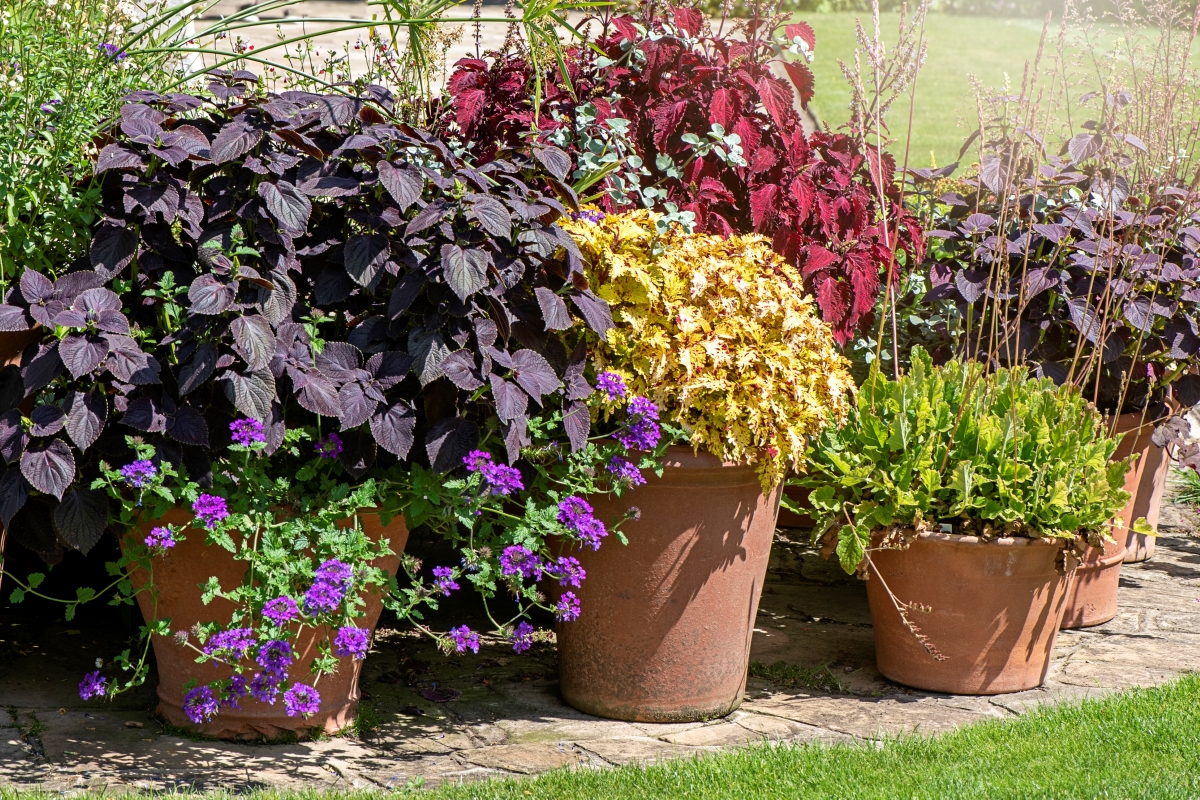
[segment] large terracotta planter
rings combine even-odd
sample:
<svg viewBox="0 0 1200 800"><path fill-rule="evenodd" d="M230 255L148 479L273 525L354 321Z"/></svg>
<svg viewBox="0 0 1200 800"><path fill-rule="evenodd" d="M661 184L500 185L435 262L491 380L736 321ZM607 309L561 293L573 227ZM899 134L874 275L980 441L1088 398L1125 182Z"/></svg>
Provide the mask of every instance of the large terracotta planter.
<svg viewBox="0 0 1200 800"><path fill-rule="evenodd" d="M1130 528L1135 520L1144 516L1149 524L1156 531L1170 461L1164 448L1155 445L1150 439L1155 425L1147 420L1144 425L1141 412L1118 416L1115 432L1125 435L1113 457L1116 461L1135 453L1139 455L1127 474L1124 488L1132 495L1130 501L1120 513L1113 532L1114 537L1126 545L1125 563L1145 561L1154 554L1154 537L1136 533Z"/></svg>
<svg viewBox="0 0 1200 800"><path fill-rule="evenodd" d="M1124 543L1104 541L1102 548L1087 547L1068 589L1061 629L1074 629L1098 625L1109 621L1116 615L1120 573L1126 550Z"/></svg>
<svg viewBox="0 0 1200 800"><path fill-rule="evenodd" d="M779 487L765 496L753 468L726 464L709 454L694 455L690 448L671 447L662 478L646 473L647 483L625 497L594 500L596 515L608 523L636 504L641 518L622 527L630 542L625 547L611 535L600 549L574 552L588 573L581 589L575 590L582 603L578 620L558 625L559 674L563 699L573 707L598 716L625 720L660 722L701 720L726 715L741 703L746 680L751 639L779 507Z"/></svg>
<svg viewBox="0 0 1200 800"><path fill-rule="evenodd" d="M240 709L224 708L210 721L198 729L183 712L184 684L192 678L204 683L230 676L228 667L195 663L196 651L180 646L172 638L154 635L152 641L159 675L157 712L171 724L221 738L238 739L276 738L286 731L314 731L335 732L351 724L360 694L357 682L363 661L342 658L335 674L324 676L315 687L320 695L320 710L307 718L288 717L281 698L271 705L248 697L241 700ZM186 532L186 540L153 559L154 578L158 591L157 616L171 618L171 631L187 630L199 622L228 622L234 609L232 603L219 598L202 605L199 584L207 582L209 576L216 576L226 589L240 584L246 565L221 547L206 546L204 534L193 529ZM385 529L377 515L365 514L360 517L367 536L386 538L394 555L377 561L375 565L395 576L409 533L402 517L395 517ZM292 677L308 684L310 664L317 654L317 633L307 627L293 643L299 655L291 671ZM357 618L356 624L373 632L382 610L382 600L376 595L366 595L365 617ZM192 513L176 508L157 521L143 523L143 535L156 525L169 524L184 526L191 522ZM149 620L154 614L153 601L147 591L136 595L143 614ZM140 586L146 576L140 572L135 575L135 584Z"/></svg>
<svg viewBox="0 0 1200 800"><path fill-rule="evenodd" d="M1064 566L1064 542L1012 537L985 542L977 537L925 532L915 537L907 550L872 549L867 591L874 629L878 670L888 679L916 688L953 694L988 695L1033 689L1043 683L1065 606L1070 574ZM946 659L936 660L902 619L891 594L901 603L923 605L931 610L908 609L906 616Z"/></svg>

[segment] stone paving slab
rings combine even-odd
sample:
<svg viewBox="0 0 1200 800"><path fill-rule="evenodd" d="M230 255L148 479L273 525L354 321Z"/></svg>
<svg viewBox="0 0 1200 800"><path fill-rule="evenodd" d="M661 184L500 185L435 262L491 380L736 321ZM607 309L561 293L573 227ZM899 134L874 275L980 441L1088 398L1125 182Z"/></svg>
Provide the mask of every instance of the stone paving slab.
<svg viewBox="0 0 1200 800"><path fill-rule="evenodd" d="M137 628L106 610L93 610L70 623L18 606L0 605L0 787L39 787L63 792L81 788L243 790L255 787L390 788L535 773L559 767L594 768L688 757L757 742L864 741L906 733L937 733L978 721L1015 716L1045 704L1100 697L1114 690L1161 683L1200 664L1200 543L1193 511L1167 506L1155 560L1123 568L1120 613L1107 625L1060 634L1047 683L1037 690L992 697L961 697L914 691L888 682L875 670L870 619L863 585L804 547L799 531L779 531L752 646L752 661L828 667L842 691L789 688L751 677L745 703L727 718L701 723L652 724L600 720L567 707L558 696L554 646L543 642L519 658L499 642L486 642L478 655L444 657L426 640L384 622L364 671L363 723L357 733L293 743L231 743L191 739L154 718L154 690L148 685L106 704L84 703L77 698L76 684L97 658L109 658ZM474 619L466 597L445 604L431 622L436 628ZM437 686L458 689L462 696L448 703L430 703L419 692Z"/></svg>

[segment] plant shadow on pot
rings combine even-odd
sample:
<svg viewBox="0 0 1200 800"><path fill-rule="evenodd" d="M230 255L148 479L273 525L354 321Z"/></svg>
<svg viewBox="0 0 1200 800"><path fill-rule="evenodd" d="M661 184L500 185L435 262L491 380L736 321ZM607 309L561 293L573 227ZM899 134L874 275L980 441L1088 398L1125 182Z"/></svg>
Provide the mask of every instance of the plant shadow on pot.
<svg viewBox="0 0 1200 800"><path fill-rule="evenodd" d="M750 646L778 511L779 487L765 497L753 468L723 464L709 454L694 455L690 448L672 447L662 479L647 472L648 483L623 498L595 499L595 515L608 523L636 505L641 517L623 526L630 543L624 547L611 536L598 551L574 552L588 573L577 593L582 604L579 620L558 623L560 682L564 700L575 708L602 717L637 721L668 722L707 719L726 715L740 705L747 675Z"/></svg>

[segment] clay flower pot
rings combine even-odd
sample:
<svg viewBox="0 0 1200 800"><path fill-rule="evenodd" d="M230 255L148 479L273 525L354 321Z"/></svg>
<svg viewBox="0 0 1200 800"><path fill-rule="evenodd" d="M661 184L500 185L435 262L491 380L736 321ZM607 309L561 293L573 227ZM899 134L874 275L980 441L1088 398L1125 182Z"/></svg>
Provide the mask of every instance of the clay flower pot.
<svg viewBox="0 0 1200 800"><path fill-rule="evenodd" d="M563 700L581 711L613 719L659 722L701 720L726 715L740 704L744 692L752 633L776 523L780 487L765 496L753 468L726 464L708 454L695 455L689 447L671 447L661 479L646 471L647 483L623 498L607 497L592 501L598 518L608 523L636 504L641 518L622 527L630 542L625 547L611 535L599 550L572 551L588 572L581 588L574 590L582 603L578 620L558 624L559 675Z"/></svg>
<svg viewBox="0 0 1200 800"><path fill-rule="evenodd" d="M908 550L872 549L867 591L875 635L877 667L885 677L910 687L953 694L987 695L1034 689L1044 681L1063 614L1070 576L1064 561L1065 542L1022 538L1003 538L986 542L978 537L936 533L917 534ZM936 660L905 622L892 597L902 603L928 607L928 612L910 607L904 614L945 660Z"/></svg>
<svg viewBox="0 0 1200 800"><path fill-rule="evenodd" d="M1099 625L1112 619L1116 614L1120 572L1126 551L1124 543L1104 541L1102 548L1087 547L1068 589L1061 629L1073 629Z"/></svg>
<svg viewBox="0 0 1200 800"><path fill-rule="evenodd" d="M1118 515L1119 526L1114 526L1114 537L1126 545L1125 563L1145 561L1154 555L1154 537L1136 533L1131 528L1133 521L1143 516L1156 531L1170 461L1165 450L1151 441L1154 425L1151 421L1144 424L1142 413L1131 413L1118 416L1115 433L1127 433L1112 458L1118 460L1135 453L1140 455L1127 474L1124 489L1132 495L1128 504Z"/></svg>
<svg viewBox="0 0 1200 800"><path fill-rule="evenodd" d="M320 711L306 718L287 716L281 696L271 705L247 696L240 701L240 709L223 707L213 719L201 726L194 725L183 711L184 683L193 678L202 684L231 676L230 668L220 665L195 663L196 652L175 642L172 638L155 635L151 638L159 675L157 712L170 724L220 738L239 739L276 738L286 731L323 731L331 734L351 724L360 695L358 685L362 661L348 658L340 659L336 673L322 677L315 687L320 695ZM172 631L186 631L199 622L229 622L235 606L220 597L204 606L199 585L216 575L225 588L239 585L247 565L219 546L206 546L204 533L191 528L184 541L152 559L155 583L158 589L157 616L170 618ZM395 517L385 529L375 514L360 515L367 536L387 539L394 555L376 561L374 565L395 576L409 533L403 517ZM318 634L313 628L306 628L292 643L298 655L290 671L293 678L311 684L310 665L317 654ZM367 595L364 617L356 618L355 624L373 632L383 608L378 595ZM188 511L174 508L160 519L142 524L142 537L158 524L188 525L194 516ZM150 592L141 592L136 596L144 617L149 620L156 614ZM135 585L141 586L146 574L139 572L134 575Z"/></svg>

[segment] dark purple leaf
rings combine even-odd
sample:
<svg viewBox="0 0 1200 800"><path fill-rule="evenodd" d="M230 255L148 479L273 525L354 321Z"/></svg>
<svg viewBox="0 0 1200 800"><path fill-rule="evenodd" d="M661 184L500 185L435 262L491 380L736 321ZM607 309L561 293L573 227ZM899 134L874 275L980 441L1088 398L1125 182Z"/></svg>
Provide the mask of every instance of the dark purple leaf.
<svg viewBox="0 0 1200 800"><path fill-rule="evenodd" d="M963 234L969 236L979 234L987 231L995 224L996 220L988 214L978 213L971 215L964 220L959 229Z"/></svg>
<svg viewBox="0 0 1200 800"><path fill-rule="evenodd" d="M380 161L377 166L380 182L402 211L407 210L411 205L419 200L424 189L425 179L418 169L406 165L398 168L386 161Z"/></svg>
<svg viewBox="0 0 1200 800"><path fill-rule="evenodd" d="M473 422L458 416L444 418L435 422L427 433L425 443L427 454L434 472L439 474L447 472L461 466L466 455L477 446L479 439L479 427Z"/></svg>
<svg viewBox="0 0 1200 800"><path fill-rule="evenodd" d="M349 430L357 427L369 419L377 407L377 401L367 396L364 391L362 386L356 382L348 382L342 386L338 393L338 416L343 430Z"/></svg>
<svg viewBox="0 0 1200 800"><path fill-rule="evenodd" d="M234 160L250 152L259 142L263 135L261 130L251 129L241 122L235 121L225 124L213 139L210 150L210 159L217 164L223 164Z"/></svg>
<svg viewBox="0 0 1200 800"><path fill-rule="evenodd" d="M470 194L465 197L468 202L468 216L475 219L485 231L495 237L505 240L511 239L512 233L512 218L507 208L497 199L488 195L478 194Z"/></svg>
<svg viewBox="0 0 1200 800"><path fill-rule="evenodd" d="M1148 332L1153 324L1150 312L1150 299L1140 296L1132 299L1125 303L1123 310L1123 316L1135 331Z"/></svg>
<svg viewBox="0 0 1200 800"><path fill-rule="evenodd" d="M143 156L131 149L121 144L111 144L104 147L99 154L94 168L95 174L99 175L110 169L127 169L141 167L144 160Z"/></svg>
<svg viewBox="0 0 1200 800"><path fill-rule="evenodd" d="M59 355L64 365L71 373L77 379L83 375L91 373L97 369L109 353L109 343L104 337L92 334L82 335L71 334L63 338L59 346Z"/></svg>
<svg viewBox="0 0 1200 800"><path fill-rule="evenodd" d="M52 298L54 294L54 284L47 277L32 269L25 269L22 274L20 280L21 295L31 304L46 301Z"/></svg>
<svg viewBox="0 0 1200 800"><path fill-rule="evenodd" d="M1171 391L1174 398L1187 410L1200 404L1200 376L1188 374L1180 377L1171 384Z"/></svg>
<svg viewBox="0 0 1200 800"><path fill-rule="evenodd" d="M9 468L0 477L0 521L6 529L11 528L12 519L25 504L29 495L29 484L17 468Z"/></svg>
<svg viewBox="0 0 1200 800"><path fill-rule="evenodd" d="M444 200L439 198L426 205L408 224L405 229L405 238L410 237L427 229L441 222L443 218L449 214L449 204Z"/></svg>
<svg viewBox="0 0 1200 800"><path fill-rule="evenodd" d="M464 349L450 354L441 362L441 368L444 375L459 388L469 392L485 385L476 363L476 357L472 351Z"/></svg>
<svg viewBox="0 0 1200 800"><path fill-rule="evenodd" d="M259 308L264 318L273 326L278 326L289 320L296 303L298 295L297 287L290 277L282 270L272 269L269 274L274 288L260 293Z"/></svg>
<svg viewBox="0 0 1200 800"><path fill-rule="evenodd" d="M465 250L458 245L446 244L441 249L441 257L443 272L446 283L459 299L465 302L468 297L487 286L487 266L490 259L484 251L476 249Z"/></svg>
<svg viewBox="0 0 1200 800"><path fill-rule="evenodd" d="M407 458L414 440L416 417L414 408L406 402L398 402L373 415L370 420L370 429L377 443L386 450L402 460Z"/></svg>
<svg viewBox="0 0 1200 800"><path fill-rule="evenodd" d="M52 439L49 443L33 446L27 449L21 458L21 472L32 487L45 494L49 494L61 500L64 492L75 478L75 462L69 446L60 439Z"/></svg>
<svg viewBox="0 0 1200 800"><path fill-rule="evenodd" d="M355 379L356 371L362 369L362 354L357 348L347 342L329 342L323 350L316 356L316 365L318 369L336 383L340 384Z"/></svg>
<svg viewBox="0 0 1200 800"><path fill-rule="evenodd" d="M215 370L218 354L216 346L210 343L202 343L196 349L188 363L182 366L179 371L179 395L184 396L190 393L209 380Z"/></svg>
<svg viewBox="0 0 1200 800"><path fill-rule="evenodd" d="M380 234L362 234L351 237L347 242L345 248L345 267L348 274L361 286L369 286L387 260L390 252L390 244L387 236Z"/></svg>
<svg viewBox="0 0 1200 800"><path fill-rule="evenodd" d="M119 274L124 268L130 264L137 250L138 237L134 231L126 227L104 223L99 226L92 240L89 256L91 265L107 279ZM27 293L26 298L33 302Z"/></svg>
<svg viewBox="0 0 1200 800"><path fill-rule="evenodd" d="M559 181L565 181L572 165L571 157L562 150L556 147L535 147L533 151L534 156L551 175Z"/></svg>
<svg viewBox="0 0 1200 800"><path fill-rule="evenodd" d="M64 365L58 354L58 342L52 343L40 346L33 358L28 361L23 357L22 361L21 374L27 397L35 394L63 373Z"/></svg>
<svg viewBox="0 0 1200 800"><path fill-rule="evenodd" d="M579 451L586 446L590 428L590 413L586 404L578 399L569 403L565 408L563 414L563 423L573 452Z"/></svg>
<svg viewBox="0 0 1200 800"><path fill-rule="evenodd" d="M293 185L285 181L280 181L276 184L268 182L259 184L258 193L263 199L269 213L278 223L282 230L295 235L300 235L306 230L312 210L311 201Z"/></svg>
<svg viewBox="0 0 1200 800"><path fill-rule="evenodd" d="M1200 348L1200 338L1195 337L1187 323L1176 319L1168 323L1164 336L1169 346L1170 357L1176 359L1188 359L1195 355Z"/></svg>
<svg viewBox="0 0 1200 800"><path fill-rule="evenodd" d="M251 372L243 375L229 370L225 375L226 379L225 393L234 406L246 416L258 420L266 419L276 398L275 382L270 372Z"/></svg>
<svg viewBox="0 0 1200 800"><path fill-rule="evenodd" d="M86 451L96 440L104 428L108 413L106 399L102 394L91 392L87 393L75 392L66 398L66 433L81 451Z"/></svg>
<svg viewBox="0 0 1200 800"><path fill-rule="evenodd" d="M490 375L490 381L497 414L501 421L507 422L526 417L529 397L520 387L495 375Z"/></svg>
<svg viewBox="0 0 1200 800"><path fill-rule="evenodd" d="M1043 267L1031 270L1025 275L1024 283L1025 296L1027 300L1036 296L1042 292L1052 288L1058 284L1058 274L1050 268Z"/></svg>
<svg viewBox="0 0 1200 800"><path fill-rule="evenodd" d="M955 277L955 285L964 300L969 303L974 303L982 297L986 290L989 276L986 272L969 269L961 269Z"/></svg>
<svg viewBox="0 0 1200 800"><path fill-rule="evenodd" d="M304 376L304 386L296 388L296 399L302 407L311 412L322 416L335 417L339 415L340 409L336 387L329 379L319 372L313 371ZM293 374L293 384L297 376Z"/></svg>
<svg viewBox="0 0 1200 800"><path fill-rule="evenodd" d="M66 418L64 410L58 405L48 404L35 407L30 415L31 423L29 434L34 437L52 436L64 427Z"/></svg>
<svg viewBox="0 0 1200 800"><path fill-rule="evenodd" d="M270 325L264 317L256 315L244 315L234 319L230 325L230 331L233 336L235 349L246 362L251 371L258 371L266 369L275 350L275 338Z"/></svg>
<svg viewBox="0 0 1200 800"><path fill-rule="evenodd" d="M272 404L271 416L264 423L265 446L263 452L268 456L273 454L283 445L286 435L286 426L283 416L283 409L279 402L275 400Z"/></svg>
<svg viewBox="0 0 1200 800"><path fill-rule="evenodd" d="M339 457L341 464L353 478L358 479L369 470L376 460L377 452L376 442L371 434L361 431L351 431L342 435L343 443L343 450Z"/></svg>
<svg viewBox="0 0 1200 800"><path fill-rule="evenodd" d="M100 539L108 525L109 517L109 503L107 495L103 490L75 488L65 494L53 512L53 522L56 533L65 543L86 555Z"/></svg>
<svg viewBox="0 0 1200 800"><path fill-rule="evenodd" d="M408 375L414 362L413 357L406 353L398 351L386 351L373 355L367 362L365 368L370 373L375 383L385 390L390 389L401 381Z"/></svg>
<svg viewBox="0 0 1200 800"><path fill-rule="evenodd" d="M29 321L23 309L19 307L5 304L0 304L0 332L17 332L29 330L30 326Z"/></svg>
<svg viewBox="0 0 1200 800"><path fill-rule="evenodd" d="M501 423L501 433L506 446L506 456L510 464L516 462L520 457L521 449L532 442L528 432L528 420L524 416L513 421Z"/></svg>
<svg viewBox="0 0 1200 800"><path fill-rule="evenodd" d="M207 423L202 413L198 410L189 406L180 406L173 415L168 416L166 422L166 434L182 444L209 447L209 431Z"/></svg>
<svg viewBox="0 0 1200 800"><path fill-rule="evenodd" d="M28 441L28 436L22 424L22 415L18 409L11 409L0 416L0 455L10 464L16 462L24 451Z"/></svg>
<svg viewBox="0 0 1200 800"><path fill-rule="evenodd" d="M191 304L191 311L196 314L207 315L217 315L222 313L232 305L236 296L236 285L223 282L215 275L206 274L200 276L193 281L188 292L188 298Z"/></svg>
<svg viewBox="0 0 1200 800"><path fill-rule="evenodd" d="M406 272L394 289L389 302L387 317L393 321L405 313L419 294L424 285L426 277L422 271L414 269Z"/></svg>
<svg viewBox="0 0 1200 800"><path fill-rule="evenodd" d="M108 368L119 380L136 385L150 385L158 383L160 379L160 365L158 361L139 349L137 345L130 337L109 334L108 339L110 350L107 362Z"/></svg>
<svg viewBox="0 0 1200 800"><path fill-rule="evenodd" d="M564 393L567 400L582 400L586 398L592 393L593 389L584 376L584 372L587 362L587 349L586 342L581 338L570 355L563 379L565 386Z"/></svg>
<svg viewBox="0 0 1200 800"><path fill-rule="evenodd" d="M21 376L21 369L13 363L0 368L0 413L6 412L11 409L16 408L25 395L24 386Z"/></svg>
<svg viewBox="0 0 1200 800"><path fill-rule="evenodd" d="M70 272L58 278L54 285L54 297L66 304L71 304L84 292L91 289L102 287L107 279L98 272L86 270Z"/></svg>
<svg viewBox="0 0 1200 800"><path fill-rule="evenodd" d="M1080 133L1071 138L1067 144L1067 149L1073 164L1078 164L1090 158L1099 152L1103 144L1103 138L1101 134Z"/></svg>
<svg viewBox="0 0 1200 800"><path fill-rule="evenodd" d="M166 429L166 416L152 398L140 397L129 402L121 421L121 423L142 431L152 433L163 433Z"/></svg>
<svg viewBox="0 0 1200 800"><path fill-rule="evenodd" d="M1093 343L1097 342L1101 334L1104 321L1094 311L1090 306L1086 297L1074 297L1067 300L1068 309L1071 319L1077 330Z"/></svg>
<svg viewBox="0 0 1200 800"><path fill-rule="evenodd" d="M1043 224L1039 223L1033 225L1033 230L1054 244L1058 244L1069 232L1069 227L1059 224Z"/></svg>
<svg viewBox="0 0 1200 800"><path fill-rule="evenodd" d="M604 339L608 330L614 327L611 314L611 310L605 301L593 294L590 290L582 291L574 289L568 295L588 325L597 335Z"/></svg>
<svg viewBox="0 0 1200 800"><path fill-rule="evenodd" d="M568 330L573 324L565 303L557 294L545 287L536 287L535 294L542 312L546 330Z"/></svg>
<svg viewBox="0 0 1200 800"><path fill-rule="evenodd" d="M534 399L540 401L543 396L558 391L563 385L550 365L543 356L533 350L523 349L512 355L513 378Z"/></svg>

